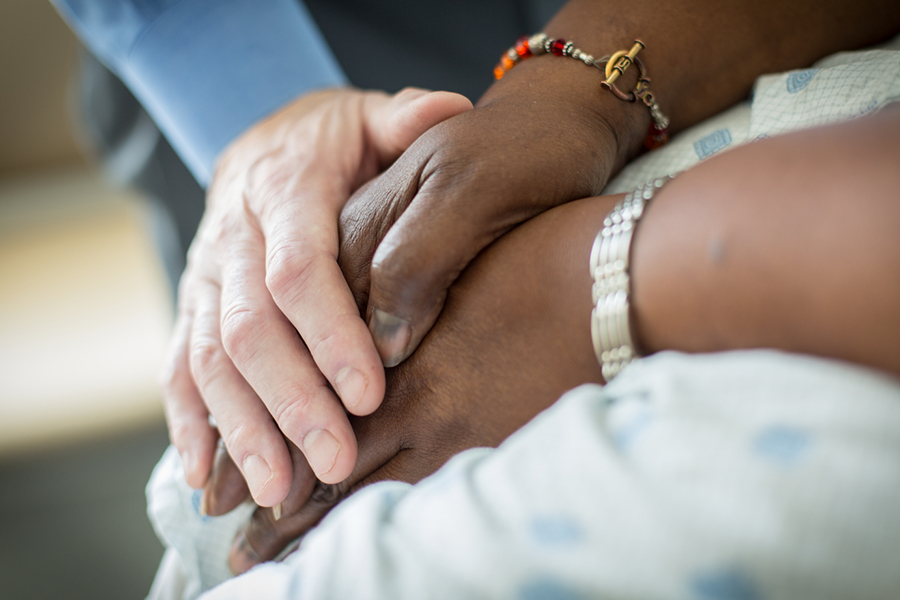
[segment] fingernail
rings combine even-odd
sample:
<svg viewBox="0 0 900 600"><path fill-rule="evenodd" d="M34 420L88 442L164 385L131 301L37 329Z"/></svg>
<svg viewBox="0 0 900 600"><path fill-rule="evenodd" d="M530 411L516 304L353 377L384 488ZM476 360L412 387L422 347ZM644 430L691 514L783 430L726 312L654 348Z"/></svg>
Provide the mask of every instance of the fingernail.
<svg viewBox="0 0 900 600"><path fill-rule="evenodd" d="M196 459L193 453L189 450L185 450L182 454L182 459L183 467L186 479L190 479L192 474L196 469Z"/></svg>
<svg viewBox="0 0 900 600"><path fill-rule="evenodd" d="M348 366L340 370L335 377L335 388L342 402L347 409L352 411L362 400L368 384L367 378L360 372L353 368Z"/></svg>
<svg viewBox="0 0 900 600"><path fill-rule="evenodd" d="M273 507L272 508L273 517L275 521L279 521L281 519L282 515L282 503L278 503Z"/></svg>
<svg viewBox="0 0 900 600"><path fill-rule="evenodd" d="M411 335L411 325L409 321L374 308L369 325L375 344L381 356L384 366L391 367L398 365L405 358Z"/></svg>
<svg viewBox="0 0 900 600"><path fill-rule="evenodd" d="M242 464L242 470L253 497L256 498L261 494L268 483L273 478L273 474L268 464L258 454L249 454L244 460Z"/></svg>
<svg viewBox="0 0 900 600"><path fill-rule="evenodd" d="M322 429L317 429L307 434L303 440L303 450L309 464L318 477L325 475L330 472L336 462L338 453L341 447L340 443L336 440L334 436L327 431Z"/></svg>
<svg viewBox="0 0 900 600"><path fill-rule="evenodd" d="M199 510L200 516L205 518L208 514L208 495L207 490L208 489L204 488L201 495Z"/></svg>

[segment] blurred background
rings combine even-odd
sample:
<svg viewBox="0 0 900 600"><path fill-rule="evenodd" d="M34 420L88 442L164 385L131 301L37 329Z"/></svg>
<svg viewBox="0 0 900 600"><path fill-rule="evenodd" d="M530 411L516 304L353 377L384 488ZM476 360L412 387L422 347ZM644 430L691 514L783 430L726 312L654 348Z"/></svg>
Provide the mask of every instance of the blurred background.
<svg viewBox="0 0 900 600"><path fill-rule="evenodd" d="M75 102L80 58L79 44L47 0L3 0L0 4L0 599L142 599L148 590L162 551L145 515L144 485L168 441L156 381L172 319L172 292L154 246L159 221L149 203L132 191L112 185L89 155L78 131Z"/></svg>

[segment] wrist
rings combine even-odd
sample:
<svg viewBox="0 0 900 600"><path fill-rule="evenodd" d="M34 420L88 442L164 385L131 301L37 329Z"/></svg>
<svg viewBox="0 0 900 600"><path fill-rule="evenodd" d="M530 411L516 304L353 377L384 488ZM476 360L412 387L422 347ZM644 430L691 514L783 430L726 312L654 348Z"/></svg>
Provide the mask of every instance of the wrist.
<svg viewBox="0 0 900 600"><path fill-rule="evenodd" d="M541 119L557 128L553 135L566 142L575 152L589 155L594 172L591 177L595 184L583 195L599 195L607 180L639 153L650 124L650 114L642 104L623 101L601 87L603 73L576 60L549 55L542 55L523 61L487 90L476 106L482 108L499 107L521 113L524 119L529 118L529 127L537 118L531 115L547 115Z"/></svg>

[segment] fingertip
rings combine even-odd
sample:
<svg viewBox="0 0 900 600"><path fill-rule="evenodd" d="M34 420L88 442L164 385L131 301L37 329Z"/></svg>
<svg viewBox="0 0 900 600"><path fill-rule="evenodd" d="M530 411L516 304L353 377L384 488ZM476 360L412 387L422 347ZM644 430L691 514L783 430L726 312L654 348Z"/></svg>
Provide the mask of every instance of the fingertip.
<svg viewBox="0 0 900 600"><path fill-rule="evenodd" d="M375 365L375 368L368 369L368 373L350 366L343 367L337 373L334 379L334 387L337 394L347 411L356 416L365 416L371 414L380 406L384 393L384 373L380 365Z"/></svg>
<svg viewBox="0 0 900 600"><path fill-rule="evenodd" d="M289 460L284 465L279 457L265 457L255 453L248 453L241 462L241 470L254 501L261 507L271 507L283 501L287 496L290 490L291 476L292 467Z"/></svg>
<svg viewBox="0 0 900 600"><path fill-rule="evenodd" d="M449 91L436 91L415 87L406 87L395 94L392 99L395 109L410 108L417 110L424 108L428 110L436 110L455 114L474 108L472 101L462 94Z"/></svg>
<svg viewBox="0 0 900 600"><path fill-rule="evenodd" d="M433 92L428 89L411 86L407 86L394 94L391 100L395 105L397 107L414 102L416 100Z"/></svg>
<svg viewBox="0 0 900 600"><path fill-rule="evenodd" d="M369 323L369 327L374 342L385 367L393 367L398 365L411 353L410 346L412 331L411 323L407 320L373 307Z"/></svg>
<svg viewBox="0 0 900 600"><path fill-rule="evenodd" d="M474 105L470 99L463 95L455 92L445 91L434 91L415 99L421 101L426 98L431 103L435 110L440 109L447 117L474 109Z"/></svg>
<svg viewBox="0 0 900 600"><path fill-rule="evenodd" d="M466 97L454 92L437 91L416 94L406 98L404 103L394 114L394 126L399 128L406 127L422 133L444 120L473 108L472 102Z"/></svg>
<svg viewBox="0 0 900 600"><path fill-rule="evenodd" d="M341 436L324 429L315 429L304 436L301 447L309 465L320 481L329 484L339 483L348 477L355 466L357 449L353 436Z"/></svg>
<svg viewBox="0 0 900 600"><path fill-rule="evenodd" d="M196 455L190 449L181 451L181 455L186 482L192 489L199 489L204 486L209 473L208 468L204 474L198 464Z"/></svg>
<svg viewBox="0 0 900 600"><path fill-rule="evenodd" d="M238 506L250 496L248 488L242 474L228 453L223 443L217 449L213 466L203 490L203 496L201 500L201 511L211 516L218 516L226 514Z"/></svg>
<svg viewBox="0 0 900 600"><path fill-rule="evenodd" d="M177 369L164 387L164 404L170 442L177 448L181 458L185 479L189 486L195 489L202 488L211 469L218 433L209 426L207 410L192 381L182 369Z"/></svg>
<svg viewBox="0 0 900 600"><path fill-rule="evenodd" d="M355 414L354 410L365 398L369 383L368 378L362 372L351 366L346 366L338 371L334 379L334 384L335 390L341 401L347 409Z"/></svg>
<svg viewBox="0 0 900 600"><path fill-rule="evenodd" d="M170 423L170 438L178 450L182 463L185 480L192 489L201 489L205 484L212 468L213 457L215 450L215 438L212 430L206 431L196 427L191 428L184 424L180 426ZM206 427L205 422L202 427Z"/></svg>
<svg viewBox="0 0 900 600"><path fill-rule="evenodd" d="M473 108L472 102L461 94L443 91L431 92L413 88L407 88L396 95L394 99L394 109L389 115L386 129L388 133L387 138L396 140L398 148L402 151L428 130L443 121Z"/></svg>

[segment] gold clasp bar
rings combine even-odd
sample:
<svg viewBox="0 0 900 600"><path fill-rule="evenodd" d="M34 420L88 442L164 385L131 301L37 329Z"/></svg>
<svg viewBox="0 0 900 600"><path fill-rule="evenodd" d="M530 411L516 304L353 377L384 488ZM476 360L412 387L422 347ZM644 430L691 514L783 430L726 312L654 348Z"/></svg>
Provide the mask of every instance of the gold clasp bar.
<svg viewBox="0 0 900 600"><path fill-rule="evenodd" d="M615 82L633 62L638 53L645 47L644 43L639 40L635 40L634 44L629 51L621 50L611 55L606 64L605 71L606 79L604 83L611 88Z"/></svg>

